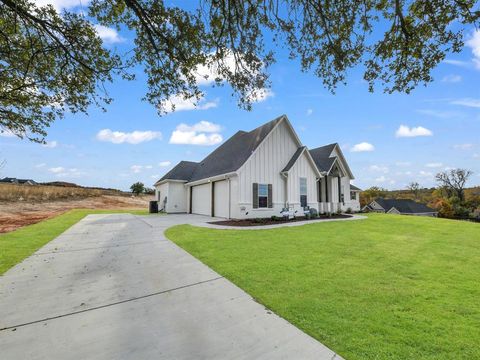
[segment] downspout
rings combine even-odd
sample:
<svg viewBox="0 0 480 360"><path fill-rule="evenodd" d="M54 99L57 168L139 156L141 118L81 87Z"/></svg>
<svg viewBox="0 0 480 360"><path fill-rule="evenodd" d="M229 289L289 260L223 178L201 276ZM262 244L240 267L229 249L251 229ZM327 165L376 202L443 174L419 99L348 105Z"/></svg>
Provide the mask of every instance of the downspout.
<svg viewBox="0 0 480 360"><path fill-rule="evenodd" d="M285 208L288 208L288 171L287 173L283 172L281 172L281 174L285 179L284 194L285 198L284 205Z"/></svg>
<svg viewBox="0 0 480 360"><path fill-rule="evenodd" d="M231 180L229 176L228 181L228 185L229 197L228 202L229 206L228 211L228 218L231 219Z"/></svg>

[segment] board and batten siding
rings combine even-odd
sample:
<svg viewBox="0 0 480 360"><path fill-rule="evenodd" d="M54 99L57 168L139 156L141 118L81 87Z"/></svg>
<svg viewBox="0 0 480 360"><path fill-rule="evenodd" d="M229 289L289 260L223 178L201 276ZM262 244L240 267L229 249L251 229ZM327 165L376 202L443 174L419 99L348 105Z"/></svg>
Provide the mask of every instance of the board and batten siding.
<svg viewBox="0 0 480 360"><path fill-rule="evenodd" d="M273 130L259 146L247 162L238 170L238 210L233 211L236 215L238 211L240 216L245 217L246 212L250 212L247 217L266 216L270 216L265 209L256 209L252 212L252 183L267 184L272 184L272 198L273 209L268 209L272 214L277 216L285 201L285 182L284 178L280 173L291 158L299 146L294 139L294 137L286 124L282 122ZM264 214L260 214L263 210Z"/></svg>
<svg viewBox="0 0 480 360"><path fill-rule="evenodd" d="M305 151L297 160L296 162L290 170L288 176L288 191L289 197L288 201L290 206L293 206L295 210L300 209L300 178L306 178L307 182L307 205L318 210L317 191L317 175L312 164L308 159Z"/></svg>

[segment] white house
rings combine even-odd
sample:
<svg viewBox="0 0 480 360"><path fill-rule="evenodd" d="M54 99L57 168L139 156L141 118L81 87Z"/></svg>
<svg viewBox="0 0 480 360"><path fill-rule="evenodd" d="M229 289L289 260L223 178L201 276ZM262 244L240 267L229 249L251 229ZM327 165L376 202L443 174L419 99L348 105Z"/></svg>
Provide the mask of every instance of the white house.
<svg viewBox="0 0 480 360"><path fill-rule="evenodd" d="M301 142L285 114L249 132L239 131L201 161L197 162L182 161L155 183L156 195L159 202L159 208L169 213L189 213L228 218L257 218L278 215L286 207L301 214L305 206L316 209L321 213L351 210L360 211L359 194L360 189L351 186L350 182L354 177L338 144L336 143L309 150Z"/></svg>

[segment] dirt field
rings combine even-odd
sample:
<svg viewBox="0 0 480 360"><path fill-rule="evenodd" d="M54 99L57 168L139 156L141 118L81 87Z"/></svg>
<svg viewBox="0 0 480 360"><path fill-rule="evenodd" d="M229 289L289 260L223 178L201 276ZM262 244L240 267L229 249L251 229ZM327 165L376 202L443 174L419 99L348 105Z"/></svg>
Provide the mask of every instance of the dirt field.
<svg viewBox="0 0 480 360"><path fill-rule="evenodd" d="M41 202L16 201L14 202L0 202L0 233L8 232L23 226L35 223L62 213L68 210L77 208L90 209L148 209L148 201L154 197L148 196L134 198L125 196L105 195L100 196L81 199L65 200Z"/></svg>

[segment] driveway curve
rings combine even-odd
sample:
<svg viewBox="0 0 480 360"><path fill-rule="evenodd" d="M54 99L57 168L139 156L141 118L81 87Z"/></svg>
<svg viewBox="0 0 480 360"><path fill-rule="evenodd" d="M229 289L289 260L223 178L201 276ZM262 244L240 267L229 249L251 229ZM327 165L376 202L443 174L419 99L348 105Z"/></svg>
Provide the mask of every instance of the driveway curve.
<svg viewBox="0 0 480 360"><path fill-rule="evenodd" d="M2 359L254 359L341 359L337 354L254 301L249 295L164 237L164 229L177 224L203 224L209 218L193 215L137 216L126 214L90 215L0 277L0 346Z"/></svg>

